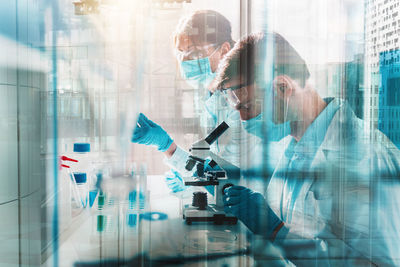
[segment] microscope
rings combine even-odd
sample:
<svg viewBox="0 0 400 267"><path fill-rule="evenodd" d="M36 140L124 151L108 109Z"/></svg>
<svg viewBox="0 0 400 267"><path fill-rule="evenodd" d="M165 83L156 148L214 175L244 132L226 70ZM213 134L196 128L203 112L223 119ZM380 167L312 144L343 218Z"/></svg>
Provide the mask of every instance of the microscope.
<svg viewBox="0 0 400 267"><path fill-rule="evenodd" d="M191 206L186 204L183 210L183 217L187 224L191 224L194 222L212 222L215 224L225 224L223 223L233 224L237 224L237 218L231 214L225 213L223 203L224 189L233 185L230 181L240 179L240 169L236 166L210 151L210 146L230 127L224 121L205 138L193 143L189 150L190 154L185 166L186 170L191 171L195 168L197 172L197 176L193 180L185 181L185 185L190 186L213 186L214 190L215 204L209 204L207 198L207 192L194 192ZM209 160L208 165L211 169L205 171L206 159Z"/></svg>

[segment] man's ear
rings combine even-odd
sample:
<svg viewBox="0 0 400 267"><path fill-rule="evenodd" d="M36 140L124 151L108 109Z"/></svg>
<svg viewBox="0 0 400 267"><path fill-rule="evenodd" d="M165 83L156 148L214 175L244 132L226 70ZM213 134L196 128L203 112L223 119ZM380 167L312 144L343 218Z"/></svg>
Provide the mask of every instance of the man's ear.
<svg viewBox="0 0 400 267"><path fill-rule="evenodd" d="M273 84L273 88L275 95L279 98L283 100L286 100L293 94L294 88L295 90L293 80L289 77L285 75L280 75L275 78Z"/></svg>
<svg viewBox="0 0 400 267"><path fill-rule="evenodd" d="M232 48L229 42L225 42L221 45L220 50L220 59L222 59L231 49Z"/></svg>

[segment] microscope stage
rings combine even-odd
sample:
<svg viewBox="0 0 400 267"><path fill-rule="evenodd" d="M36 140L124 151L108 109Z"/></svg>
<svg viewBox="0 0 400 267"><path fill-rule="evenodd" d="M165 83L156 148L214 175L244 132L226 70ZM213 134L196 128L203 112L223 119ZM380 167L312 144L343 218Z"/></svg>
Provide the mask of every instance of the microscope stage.
<svg viewBox="0 0 400 267"><path fill-rule="evenodd" d="M215 224L225 224L223 223L232 224L237 224L237 218L231 214L227 214L222 210L217 209L216 205L208 205L203 211L198 208L190 205L186 205L184 211L183 217L188 225L192 224L194 222L212 222Z"/></svg>

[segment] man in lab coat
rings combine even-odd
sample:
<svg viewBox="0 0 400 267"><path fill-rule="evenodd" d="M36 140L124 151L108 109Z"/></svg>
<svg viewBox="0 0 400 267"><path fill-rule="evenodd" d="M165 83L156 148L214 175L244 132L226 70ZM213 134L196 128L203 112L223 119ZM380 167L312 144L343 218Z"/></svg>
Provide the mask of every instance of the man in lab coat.
<svg viewBox="0 0 400 267"><path fill-rule="evenodd" d="M234 213L255 234L269 240L282 249L287 259L298 265L304 266L351 265L368 265L387 266L400 265L400 153L390 140L382 133L376 129L370 129L368 124L356 117L353 111L344 100L333 98L322 99L309 81L310 75L306 64L297 52L280 34L254 34L244 38L229 52L219 67L217 76L213 85L226 95L227 99L239 112L243 125L264 138L269 138L267 134L270 128L280 124L290 122L291 136L284 152L270 179L264 196L245 187L235 186L225 189L224 203L226 211ZM273 125L265 126L262 121L272 116ZM272 67L273 71L268 83L268 67ZM265 95L264 108L260 105L261 95Z"/></svg>
<svg viewBox="0 0 400 267"><path fill-rule="evenodd" d="M201 110L200 117L200 123L204 131L200 136L204 136L224 121L230 126L224 135L211 145L212 152L239 167L253 163L246 156L251 154L255 145L259 144L260 140L247 133L241 126L239 113L235 110L231 109L219 92L208 86L215 77L215 72L220 61L235 43L232 38L232 32L231 25L228 19L218 12L211 10L200 10L180 19L173 36L174 44L174 51L179 65L182 78L194 89L196 109ZM189 175L185 169L189 153L175 143L166 131L159 125L149 119L141 113L138 118L138 124L133 133L131 141L135 143L154 146L165 155L165 163L175 171L166 175L166 181L169 188L175 193L185 189L181 175Z"/></svg>

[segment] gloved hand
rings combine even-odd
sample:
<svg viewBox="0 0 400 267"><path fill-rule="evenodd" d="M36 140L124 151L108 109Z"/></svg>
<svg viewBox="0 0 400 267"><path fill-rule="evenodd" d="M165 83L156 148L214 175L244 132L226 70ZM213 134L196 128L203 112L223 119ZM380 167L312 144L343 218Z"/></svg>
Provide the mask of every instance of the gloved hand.
<svg viewBox="0 0 400 267"><path fill-rule="evenodd" d="M180 192L185 190L186 188L184 184L183 178L181 176L177 171L173 170L169 171L165 174L165 180L169 189L174 193Z"/></svg>
<svg viewBox="0 0 400 267"><path fill-rule="evenodd" d="M164 129L163 129L157 124L148 119L144 114L140 113L138 118L137 125L135 129L131 140L133 143L137 143L147 145L152 145L156 146L159 151L165 152L170 146L174 142L171 138Z"/></svg>
<svg viewBox="0 0 400 267"><path fill-rule="evenodd" d="M217 166L211 167L210 164L211 160L207 158L204 164L204 172L209 171L216 171L223 170L219 167L221 166L215 165ZM214 196L215 192L214 191L214 186L210 185L209 186L205 186L206 190L212 195ZM196 170L193 174L194 177L198 177L199 176Z"/></svg>
<svg viewBox="0 0 400 267"><path fill-rule="evenodd" d="M211 159L210 161L210 159L206 159L206 161L204 167L204 171L209 171L213 170L215 171L222 170L219 165L217 165L213 167L210 166Z"/></svg>
<svg viewBox="0 0 400 267"><path fill-rule="evenodd" d="M236 216L240 220L255 234L263 235L268 238L274 237L273 234L276 229L282 222L274 213L266 202L262 194L253 191L243 186L232 186L225 189L223 199L225 212L229 212Z"/></svg>
<svg viewBox="0 0 400 267"><path fill-rule="evenodd" d="M203 167L204 172L209 171L216 171L223 170L219 167L221 166L215 165L217 166L211 167L210 164L211 160L210 159L206 159L205 163L204 164L204 169ZM199 175L197 171L197 169L193 174L194 177L198 177Z"/></svg>

